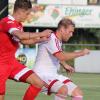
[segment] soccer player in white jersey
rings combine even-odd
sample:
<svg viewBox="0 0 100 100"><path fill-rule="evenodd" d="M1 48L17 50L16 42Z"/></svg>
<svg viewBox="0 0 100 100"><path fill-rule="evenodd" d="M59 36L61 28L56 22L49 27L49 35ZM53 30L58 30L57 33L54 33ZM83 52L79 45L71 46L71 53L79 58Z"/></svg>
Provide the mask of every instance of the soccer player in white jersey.
<svg viewBox="0 0 100 100"><path fill-rule="evenodd" d="M56 94L54 99L57 100L65 100L67 98L67 94L68 95L72 96L72 100L83 100L83 94L80 88L71 81L68 77L58 74L58 72L60 68L60 64L62 64L65 69L70 71L71 72L75 71L73 70L75 69L67 64L66 65L66 61L77 57L83 56L89 53L89 50L87 49L82 50L78 52L74 52L68 53L69 52L64 52L61 47L62 45L62 41L68 41L71 36L72 38L74 32L75 24L69 19L63 18L58 24L58 26L56 32L52 33L49 39L49 41L40 43L39 46L37 55L35 64L35 68L34 66L33 69L42 80L47 84L48 94L53 93L55 93ZM31 85L28 90L30 89L31 92Z"/></svg>

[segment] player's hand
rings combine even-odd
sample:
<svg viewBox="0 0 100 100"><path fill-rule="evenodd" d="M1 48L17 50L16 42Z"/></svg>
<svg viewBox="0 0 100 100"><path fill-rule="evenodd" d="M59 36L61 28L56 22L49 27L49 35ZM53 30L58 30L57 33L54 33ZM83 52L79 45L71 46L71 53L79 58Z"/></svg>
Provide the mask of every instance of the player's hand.
<svg viewBox="0 0 100 100"><path fill-rule="evenodd" d="M85 55L86 55L90 53L90 50L86 48L82 50L84 56Z"/></svg>
<svg viewBox="0 0 100 100"><path fill-rule="evenodd" d="M53 31L48 29L45 30L41 32L41 37L50 37L50 35L51 35Z"/></svg>
<svg viewBox="0 0 100 100"><path fill-rule="evenodd" d="M74 71L75 73L75 69L71 66L67 64L66 63L66 67L65 65L64 67L66 71L67 72L69 72L67 73L71 75Z"/></svg>

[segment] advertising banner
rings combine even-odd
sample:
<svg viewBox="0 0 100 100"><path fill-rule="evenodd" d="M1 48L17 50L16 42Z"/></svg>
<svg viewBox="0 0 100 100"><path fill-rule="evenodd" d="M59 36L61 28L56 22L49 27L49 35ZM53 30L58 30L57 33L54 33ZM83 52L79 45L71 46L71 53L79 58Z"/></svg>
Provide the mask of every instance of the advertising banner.
<svg viewBox="0 0 100 100"><path fill-rule="evenodd" d="M36 49L31 48L33 49L27 48L20 48L22 49L18 49L15 56L16 56L17 60L21 63L25 65L31 69L34 65L35 60L36 56Z"/></svg>
<svg viewBox="0 0 100 100"><path fill-rule="evenodd" d="M66 0L37 0L37 3L40 4L71 4L72 2L72 0L67 0L67 3Z"/></svg>
<svg viewBox="0 0 100 100"><path fill-rule="evenodd" d="M100 28L100 6L75 6L59 5L41 5L35 4L33 3L32 13L30 15L27 20L24 24L25 26L44 27L57 27L58 22L64 17L66 17L72 19L75 23L77 28ZM10 14L12 11L13 5L14 4L9 2L9 10Z"/></svg>
<svg viewBox="0 0 100 100"><path fill-rule="evenodd" d="M59 5L65 4L63 5L67 4L65 5L72 5L70 4L74 5L72 4L77 5L87 5L87 0L34 0L37 1L38 4L61 4ZM66 3L66 1L67 1L67 2Z"/></svg>

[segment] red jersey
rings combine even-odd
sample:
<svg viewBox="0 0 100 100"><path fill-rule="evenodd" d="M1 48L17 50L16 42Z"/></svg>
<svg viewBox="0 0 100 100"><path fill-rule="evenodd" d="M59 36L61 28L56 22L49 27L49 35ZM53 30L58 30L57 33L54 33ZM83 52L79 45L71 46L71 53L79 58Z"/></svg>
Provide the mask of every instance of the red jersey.
<svg viewBox="0 0 100 100"><path fill-rule="evenodd" d="M17 30L21 30L22 32L23 29L22 24L16 21L12 16L8 15L7 17L3 18L0 22L0 61L2 58L2 60L6 58L13 57L15 56L15 53L19 46L19 43L17 42L19 42L17 37L13 36L13 31Z"/></svg>
<svg viewBox="0 0 100 100"><path fill-rule="evenodd" d="M26 82L26 79L34 72L19 62L17 60L15 57L15 53L19 46L19 39L13 35L13 31L18 30L23 30L22 24L16 21L12 16L10 16L3 18L0 22L0 94L3 95L5 94L5 87L6 87L5 85L8 78L11 79L15 80L20 81Z"/></svg>

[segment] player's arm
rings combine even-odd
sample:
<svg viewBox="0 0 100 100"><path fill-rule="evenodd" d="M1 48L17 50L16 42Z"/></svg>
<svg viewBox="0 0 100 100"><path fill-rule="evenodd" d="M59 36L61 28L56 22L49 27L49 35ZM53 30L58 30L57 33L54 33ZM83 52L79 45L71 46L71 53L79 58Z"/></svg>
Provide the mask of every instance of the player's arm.
<svg viewBox="0 0 100 100"><path fill-rule="evenodd" d="M11 34L19 39L19 40L22 44L26 44L26 45L38 43L43 41L47 41L49 36L50 36L50 35L52 31L50 30L45 30L42 32L37 33L31 32L21 32L20 30L16 30L11 33Z"/></svg>
<svg viewBox="0 0 100 100"><path fill-rule="evenodd" d="M63 61L67 61L78 57L83 56L87 54L89 54L90 50L88 49L84 49L80 51L76 52L66 52L62 51L59 41L57 41L55 36L52 34L50 40L46 45L47 50L52 54L58 59L62 62Z"/></svg>
<svg viewBox="0 0 100 100"><path fill-rule="evenodd" d="M47 29L48 30L45 30L41 32L35 33L37 32L21 32L20 30L16 30L11 33L11 34L15 36L19 39L22 40L23 40L27 39L25 40L30 39L35 39L35 38L39 39L43 37L47 37L47 39L50 35L52 31Z"/></svg>
<svg viewBox="0 0 100 100"><path fill-rule="evenodd" d="M40 42L47 41L49 39L44 37L41 38L37 39L39 38L29 39L25 40L27 39L20 40L21 43L24 44L28 45L33 44L39 43Z"/></svg>
<svg viewBox="0 0 100 100"><path fill-rule="evenodd" d="M71 73L75 72L75 69L64 61L61 61L60 63L65 70L69 73L71 74Z"/></svg>
<svg viewBox="0 0 100 100"><path fill-rule="evenodd" d="M7 32L15 38L22 43L27 44L34 44L35 43L43 40L44 42L44 38L48 38L52 32L52 31L48 29L41 32L35 33L37 32L27 32L21 31L20 28L19 30L17 25L16 27L16 23L14 21L10 20L11 21L7 21L5 24L5 28L6 26L5 31Z"/></svg>
<svg viewBox="0 0 100 100"><path fill-rule="evenodd" d="M75 58L89 54L90 50L88 49L83 49L83 50L75 52L60 52L55 54L55 57L59 59L61 61L67 61Z"/></svg>

